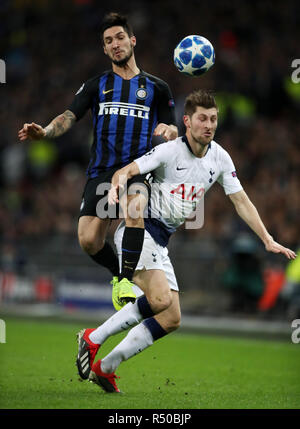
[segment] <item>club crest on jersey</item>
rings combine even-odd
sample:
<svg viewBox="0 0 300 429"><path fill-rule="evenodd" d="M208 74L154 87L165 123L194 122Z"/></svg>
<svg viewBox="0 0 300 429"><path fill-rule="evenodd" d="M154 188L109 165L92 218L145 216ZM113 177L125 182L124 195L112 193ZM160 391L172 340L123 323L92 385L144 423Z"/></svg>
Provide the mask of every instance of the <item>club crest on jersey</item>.
<svg viewBox="0 0 300 429"><path fill-rule="evenodd" d="M135 93L136 97L137 98L141 100L145 100L146 99L148 94L146 89L142 87L141 87L137 89Z"/></svg>
<svg viewBox="0 0 300 429"><path fill-rule="evenodd" d="M211 178L210 176L209 182L210 184L213 180L213 175L215 174L214 170L213 172L211 168L209 172L211 176Z"/></svg>

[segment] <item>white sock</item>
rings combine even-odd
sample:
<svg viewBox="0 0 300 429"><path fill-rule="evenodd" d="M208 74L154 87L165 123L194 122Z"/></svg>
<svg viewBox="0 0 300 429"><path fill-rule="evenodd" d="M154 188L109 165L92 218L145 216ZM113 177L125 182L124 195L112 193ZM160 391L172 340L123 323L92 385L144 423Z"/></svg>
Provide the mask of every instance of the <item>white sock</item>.
<svg viewBox="0 0 300 429"><path fill-rule="evenodd" d="M127 335L106 357L101 360L101 368L103 372L108 373L114 372L121 362L126 360L142 351L153 344L153 339L152 335L147 327L142 323L131 329Z"/></svg>
<svg viewBox="0 0 300 429"><path fill-rule="evenodd" d="M96 344L103 344L106 339L110 336L120 332L126 330L135 325L139 323L143 318L140 312L136 300L135 303L130 303L126 304L122 309L115 313L107 320L89 335L89 339Z"/></svg>

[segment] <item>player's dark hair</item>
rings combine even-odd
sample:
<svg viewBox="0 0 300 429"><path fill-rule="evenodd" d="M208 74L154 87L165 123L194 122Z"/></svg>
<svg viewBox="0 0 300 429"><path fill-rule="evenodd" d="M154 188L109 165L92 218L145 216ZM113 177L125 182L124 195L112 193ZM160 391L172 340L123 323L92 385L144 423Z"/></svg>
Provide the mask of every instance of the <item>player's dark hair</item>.
<svg viewBox="0 0 300 429"><path fill-rule="evenodd" d="M101 32L102 42L103 40L103 34L107 29L112 27L115 26L121 26L128 35L129 37L133 36L133 30L127 19L127 17L118 13L114 12L109 12L111 13L106 14L103 19L101 25L100 30L101 28Z"/></svg>
<svg viewBox="0 0 300 429"><path fill-rule="evenodd" d="M188 95L185 101L184 108L184 114L190 116L194 115L193 114L196 110L198 106L204 107L205 109L214 108L218 109L213 92L211 90L201 89L199 90L194 91L189 95Z"/></svg>

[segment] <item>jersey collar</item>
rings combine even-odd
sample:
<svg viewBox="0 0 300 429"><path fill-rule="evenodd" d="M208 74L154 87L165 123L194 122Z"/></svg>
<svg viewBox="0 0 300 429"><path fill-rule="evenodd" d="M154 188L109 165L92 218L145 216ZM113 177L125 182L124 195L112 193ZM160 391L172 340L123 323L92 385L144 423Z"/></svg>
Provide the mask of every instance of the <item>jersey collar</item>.
<svg viewBox="0 0 300 429"><path fill-rule="evenodd" d="M185 134L183 137L182 135L182 140L187 146L190 152L194 155L194 154L190 145L186 136ZM211 149L211 141L208 146L208 148L206 154L205 153L204 158L207 154L209 149Z"/></svg>

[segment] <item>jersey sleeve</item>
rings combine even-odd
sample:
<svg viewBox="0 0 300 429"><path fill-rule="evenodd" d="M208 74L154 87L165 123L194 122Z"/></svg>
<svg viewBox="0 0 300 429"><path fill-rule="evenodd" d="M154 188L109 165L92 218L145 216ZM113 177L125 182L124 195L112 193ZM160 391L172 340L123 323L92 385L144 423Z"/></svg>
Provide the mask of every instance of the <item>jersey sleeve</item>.
<svg viewBox="0 0 300 429"><path fill-rule="evenodd" d="M241 191L243 188L237 176L236 170L233 162L229 154L224 150L223 150L220 157L221 169L221 173L217 180L219 184L223 187L225 194L228 195Z"/></svg>
<svg viewBox="0 0 300 429"><path fill-rule="evenodd" d="M158 123L164 123L168 125L172 124L176 126L175 110L175 106L173 96L169 87L165 82L161 81L158 85L159 90L158 99L158 118L157 116Z"/></svg>
<svg viewBox="0 0 300 429"><path fill-rule="evenodd" d="M97 95L97 79L92 79L82 84L76 93L74 98L68 109L74 113L76 117L76 121L80 120L85 114L88 109L92 107L92 102L93 98Z"/></svg>
<svg viewBox="0 0 300 429"><path fill-rule="evenodd" d="M144 174L152 171L159 167L160 165L165 164L170 156L170 151L168 143L163 143L151 149L151 150L141 157L135 160L140 170L140 174Z"/></svg>

